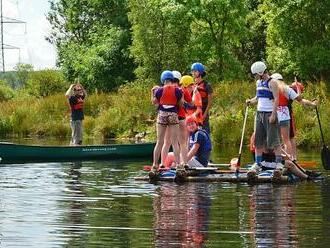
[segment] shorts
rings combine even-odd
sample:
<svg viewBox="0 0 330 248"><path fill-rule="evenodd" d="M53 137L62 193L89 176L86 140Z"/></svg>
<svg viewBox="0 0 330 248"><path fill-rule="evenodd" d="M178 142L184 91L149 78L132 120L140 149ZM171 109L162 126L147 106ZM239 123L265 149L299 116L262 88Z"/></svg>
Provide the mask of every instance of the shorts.
<svg viewBox="0 0 330 248"><path fill-rule="evenodd" d="M159 110L157 118L157 123L163 125L175 125L179 124L178 114L175 112L168 112L160 110Z"/></svg>
<svg viewBox="0 0 330 248"><path fill-rule="evenodd" d="M290 120L290 115L289 108L286 106L278 106L277 113L277 115L279 122L286 121Z"/></svg>
<svg viewBox="0 0 330 248"><path fill-rule="evenodd" d="M289 129L290 125L290 120L283 120L285 121L280 121L279 124L281 127L288 127Z"/></svg>
<svg viewBox="0 0 330 248"><path fill-rule="evenodd" d="M189 168L206 167L200 163L197 159L193 157L192 159L188 161L188 164Z"/></svg>
<svg viewBox="0 0 330 248"><path fill-rule="evenodd" d="M80 145L82 144L83 132L82 124L82 120L74 120L76 121L71 120L70 123L71 128L72 132L71 137L71 144L74 145Z"/></svg>
<svg viewBox="0 0 330 248"><path fill-rule="evenodd" d="M280 129L277 117L275 123L269 123L269 117L271 116L271 112L258 112L256 113L255 122L255 147L258 148L262 148L273 149L281 144L281 140Z"/></svg>

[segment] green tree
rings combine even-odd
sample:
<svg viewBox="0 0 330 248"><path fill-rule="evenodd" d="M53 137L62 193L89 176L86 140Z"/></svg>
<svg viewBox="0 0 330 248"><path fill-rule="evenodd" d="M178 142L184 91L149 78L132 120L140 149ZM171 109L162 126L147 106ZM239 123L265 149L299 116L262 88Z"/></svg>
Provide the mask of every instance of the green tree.
<svg viewBox="0 0 330 248"><path fill-rule="evenodd" d="M330 29L330 1L302 0L279 0L275 1L271 0L265 0L263 6L265 19L268 23L267 38L267 60L273 65L274 69L284 72L286 74L298 74L307 79L318 80L330 80Z"/></svg>
<svg viewBox="0 0 330 248"><path fill-rule="evenodd" d="M241 77L244 71L241 61L238 60L238 55L237 50L239 50L243 39L247 31L246 26L246 17L248 13L248 10L246 1L224 0L210 0L206 1L200 0L198 1L190 1L190 10L194 18L191 27L192 35L193 39L191 40L190 47L194 48L192 53L194 60L203 60L208 66L210 72L214 75L216 80Z"/></svg>
<svg viewBox="0 0 330 248"><path fill-rule="evenodd" d="M129 17L132 24L133 36L133 43L131 48L131 52L138 66L136 73L138 77L143 79L147 78L151 78L156 81L159 81L159 76L162 70L168 69L172 70L185 71L187 64L187 56L189 48L187 46L191 35L190 28L190 24L192 16L188 13L189 9L184 5L171 0L130 0L129 3L130 10Z"/></svg>
<svg viewBox="0 0 330 248"><path fill-rule="evenodd" d="M52 28L52 34L46 39L57 46L59 59L58 64L62 68L67 79L71 81L78 77L87 87L90 90L96 89L106 91L111 90L128 81L134 79L133 71L135 66L132 59L129 55L129 48L131 41L130 25L128 21L126 1L108 0L51 0L51 9L47 16Z"/></svg>
<svg viewBox="0 0 330 248"><path fill-rule="evenodd" d="M249 11L245 1L223 0L210 0L206 1L198 0L194 1L178 0L130 0L129 4L131 12L129 16L132 23L133 33L133 43L131 51L139 67L137 71L138 77L144 76L151 77L156 80L161 70L168 69L174 69L184 71L189 70L189 65L195 61L199 61L206 65L211 76L216 79L220 79L237 77L245 74L243 65L239 60L239 55L241 50L241 44L246 32L246 17Z"/></svg>

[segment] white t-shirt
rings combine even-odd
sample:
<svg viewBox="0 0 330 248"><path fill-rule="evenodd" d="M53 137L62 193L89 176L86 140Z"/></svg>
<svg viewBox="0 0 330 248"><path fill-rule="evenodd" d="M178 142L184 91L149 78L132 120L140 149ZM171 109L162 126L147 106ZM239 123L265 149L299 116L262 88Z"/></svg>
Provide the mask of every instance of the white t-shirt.
<svg viewBox="0 0 330 248"><path fill-rule="evenodd" d="M279 122L287 121L290 120L290 115L288 106L278 106L277 113ZM298 94L291 88L287 86L285 89L286 97L288 97L289 100L293 100L297 98L298 96Z"/></svg>

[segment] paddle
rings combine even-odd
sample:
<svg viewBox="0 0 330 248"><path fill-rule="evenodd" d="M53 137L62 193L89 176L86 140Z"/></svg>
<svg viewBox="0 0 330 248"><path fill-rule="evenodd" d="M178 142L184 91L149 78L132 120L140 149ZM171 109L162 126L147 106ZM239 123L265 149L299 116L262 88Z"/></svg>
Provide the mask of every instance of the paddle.
<svg viewBox="0 0 330 248"><path fill-rule="evenodd" d="M240 165L241 167L241 159L243 143L244 136L246 124L248 112L248 104L245 109L245 114L244 119L242 132L240 144L239 153L236 166L236 172L237 176L238 176Z"/></svg>
<svg viewBox="0 0 330 248"><path fill-rule="evenodd" d="M329 170L330 170L330 152L328 146L326 146L324 139L324 137L322 129L320 120L319 113L317 106L315 106L315 108L319 125L322 141L323 144L321 152L321 158L324 169Z"/></svg>

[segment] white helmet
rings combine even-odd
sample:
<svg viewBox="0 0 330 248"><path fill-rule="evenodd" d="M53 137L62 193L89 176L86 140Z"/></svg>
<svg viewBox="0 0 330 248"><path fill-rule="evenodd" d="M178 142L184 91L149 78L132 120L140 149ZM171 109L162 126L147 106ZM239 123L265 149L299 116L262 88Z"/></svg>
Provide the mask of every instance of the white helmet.
<svg viewBox="0 0 330 248"><path fill-rule="evenodd" d="M180 81L182 76L180 72L178 71L172 71L172 73L174 77L174 79L176 79Z"/></svg>
<svg viewBox="0 0 330 248"><path fill-rule="evenodd" d="M253 63L251 67L251 70L252 74L257 74L261 76L267 68L267 67L265 63L261 61L256 61L258 62Z"/></svg>
<svg viewBox="0 0 330 248"><path fill-rule="evenodd" d="M283 81L283 76L282 75L278 73L275 73L271 75L271 78L276 80L280 80Z"/></svg>

